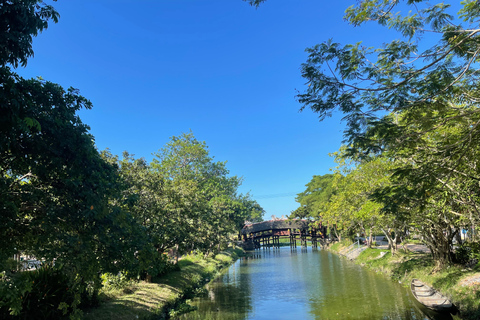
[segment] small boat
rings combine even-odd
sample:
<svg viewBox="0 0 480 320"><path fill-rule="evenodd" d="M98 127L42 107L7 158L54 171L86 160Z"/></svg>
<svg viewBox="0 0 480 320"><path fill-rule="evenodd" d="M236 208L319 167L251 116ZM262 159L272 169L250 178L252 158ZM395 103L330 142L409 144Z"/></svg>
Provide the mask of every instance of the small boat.
<svg viewBox="0 0 480 320"><path fill-rule="evenodd" d="M450 300L435 290L424 283L417 279L413 279L411 283L411 290L413 295L418 302L430 309L437 311L445 311L451 309L453 305Z"/></svg>

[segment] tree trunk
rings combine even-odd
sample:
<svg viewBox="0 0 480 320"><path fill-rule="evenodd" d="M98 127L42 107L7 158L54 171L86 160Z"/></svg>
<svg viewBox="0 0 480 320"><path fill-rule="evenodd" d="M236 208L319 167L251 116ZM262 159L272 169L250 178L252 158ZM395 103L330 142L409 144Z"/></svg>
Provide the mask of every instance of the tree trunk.
<svg viewBox="0 0 480 320"><path fill-rule="evenodd" d="M444 268L452 263L452 247L453 239L458 232L458 228L452 229L452 226L446 226L432 225L432 228L430 229L430 233L426 233L424 237L427 245L432 253L432 257L435 262L435 267L433 271L437 271Z"/></svg>
<svg viewBox="0 0 480 320"><path fill-rule="evenodd" d="M395 226L394 231L395 236L393 240L395 248L395 252L397 252L398 248L397 244L399 239L399 235L398 230Z"/></svg>
<svg viewBox="0 0 480 320"><path fill-rule="evenodd" d="M175 246L175 262L177 265L179 258L179 246L177 243Z"/></svg>
<svg viewBox="0 0 480 320"><path fill-rule="evenodd" d="M396 252L396 246L393 241L390 234L390 229L384 230L386 229L382 228L381 229L387 239L389 247L388 249L390 249L393 256Z"/></svg>
<svg viewBox="0 0 480 320"><path fill-rule="evenodd" d="M336 226L334 226L334 231L336 236L339 242L340 241L341 243L341 236L338 232Z"/></svg>

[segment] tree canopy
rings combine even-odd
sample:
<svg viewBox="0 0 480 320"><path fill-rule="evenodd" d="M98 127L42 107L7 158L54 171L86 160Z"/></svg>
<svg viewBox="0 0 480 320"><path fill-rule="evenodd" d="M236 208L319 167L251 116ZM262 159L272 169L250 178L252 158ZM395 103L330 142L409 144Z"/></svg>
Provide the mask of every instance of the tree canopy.
<svg viewBox="0 0 480 320"><path fill-rule="evenodd" d="M308 59L302 66L302 76L307 80L308 88L297 97L303 109L310 108L323 119L336 109L345 114L347 128L345 132L347 145L351 146L351 152L380 152L393 143L412 143L419 137L440 125L444 126L462 117L475 117L477 112L474 107L478 101L478 50L480 42L478 25L479 11L477 1L463 1L461 9L453 17L451 5L443 3L435 4L425 1L394 1L364 0L346 10L345 19L354 26L375 22L394 31L394 39L378 48L364 47L361 42L343 45L330 40L307 49ZM410 124L418 129L413 132L406 133ZM401 113L405 123L396 122L396 118ZM466 133L477 135L476 126ZM433 38L437 42L429 46Z"/></svg>
<svg viewBox="0 0 480 320"><path fill-rule="evenodd" d="M356 28L366 23L375 23L392 31L392 39L385 39L380 47L366 47L360 42L342 45L331 39L307 49L308 59L302 66L302 75L306 81L306 89L297 95L302 110L311 109L323 120L334 112L343 112L346 123L344 147L340 157L353 163L353 171L348 171L343 183L337 185L337 195L323 202L323 210L317 214L323 217L342 217L342 222L352 226L359 223L358 217L383 217L373 224L384 229L387 237L390 229L413 228L422 235L440 266L450 263L452 255L452 240L463 227L476 225L480 217L477 206L479 174L477 168L480 114L477 104L480 100L478 74L480 45L479 28L480 8L477 1L465 0L455 8L449 3L433 3L421 0L403 1L363 0L345 10L345 20ZM264 1L251 1L252 5L258 6ZM380 226L378 221L389 221L388 225ZM368 180L361 183L364 175ZM379 184L373 181L386 181Z"/></svg>
<svg viewBox="0 0 480 320"><path fill-rule="evenodd" d="M165 254L174 247L179 255L192 250L208 254L218 250L234 239L246 220L257 221L262 219L263 209L248 195L237 194L242 178L230 176L225 162L214 162L205 143L197 140L191 132L172 139L157 155L152 164L125 152L122 159L106 150L100 153L95 146L89 127L78 116L79 110L92 108L92 103L73 88L65 89L60 85L41 79L24 79L13 71L20 66L25 67L29 58L33 56L32 40L34 36L46 29L49 23L58 21L59 15L54 8L40 0L20 1L1 1L0 6L0 212L2 219L0 226L0 238L9 240L0 242L0 316L19 315L27 302L22 298L32 290L32 285L22 280L10 262L14 255L31 255L44 263L55 262L56 270L66 274L69 281L62 290L70 288L75 301L61 301L63 311L76 312L79 304L95 296L100 284L100 273L123 271L134 277L156 276L164 272L169 263Z"/></svg>

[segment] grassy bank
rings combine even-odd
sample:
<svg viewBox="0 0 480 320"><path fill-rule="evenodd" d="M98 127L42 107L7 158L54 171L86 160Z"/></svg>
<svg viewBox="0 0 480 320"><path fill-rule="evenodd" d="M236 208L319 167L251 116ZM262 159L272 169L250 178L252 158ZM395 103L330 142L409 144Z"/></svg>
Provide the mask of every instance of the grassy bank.
<svg viewBox="0 0 480 320"><path fill-rule="evenodd" d="M230 265L243 254L243 250L231 248L213 257L205 258L201 255L189 255L179 261L180 270L171 272L161 278L153 279L152 283L142 282L128 282L120 288L108 287L103 288L100 294L101 304L96 308L85 311L84 320L107 320L114 319L118 320L143 319L166 319L189 310L189 306L184 301L194 296L196 292L202 290L204 284L218 275L222 269Z"/></svg>
<svg viewBox="0 0 480 320"><path fill-rule="evenodd" d="M366 249L355 260L355 262L378 272L382 272L390 276L404 285L408 287L414 277L430 285L451 299L460 312L460 317L467 320L480 319L480 267L478 264L473 268L466 268L460 265L453 265L441 271L433 273L434 263L430 254L417 252L406 252L402 250L393 256L390 252L384 249ZM336 243L329 248L331 251L338 252L349 244L343 243Z"/></svg>

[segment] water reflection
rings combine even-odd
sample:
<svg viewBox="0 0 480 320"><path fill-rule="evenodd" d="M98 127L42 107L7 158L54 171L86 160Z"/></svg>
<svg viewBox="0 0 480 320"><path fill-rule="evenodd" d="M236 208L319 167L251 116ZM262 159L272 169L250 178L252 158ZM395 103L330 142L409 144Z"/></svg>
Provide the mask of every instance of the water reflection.
<svg viewBox="0 0 480 320"><path fill-rule="evenodd" d="M415 301L407 289L385 277L365 269L355 264L321 249L283 247L257 250L250 255L238 261L228 269L228 271L208 286L208 295L192 302L199 308L195 312L182 316L182 319L343 319L393 319L411 320L426 319L444 320L453 318L429 311Z"/></svg>

